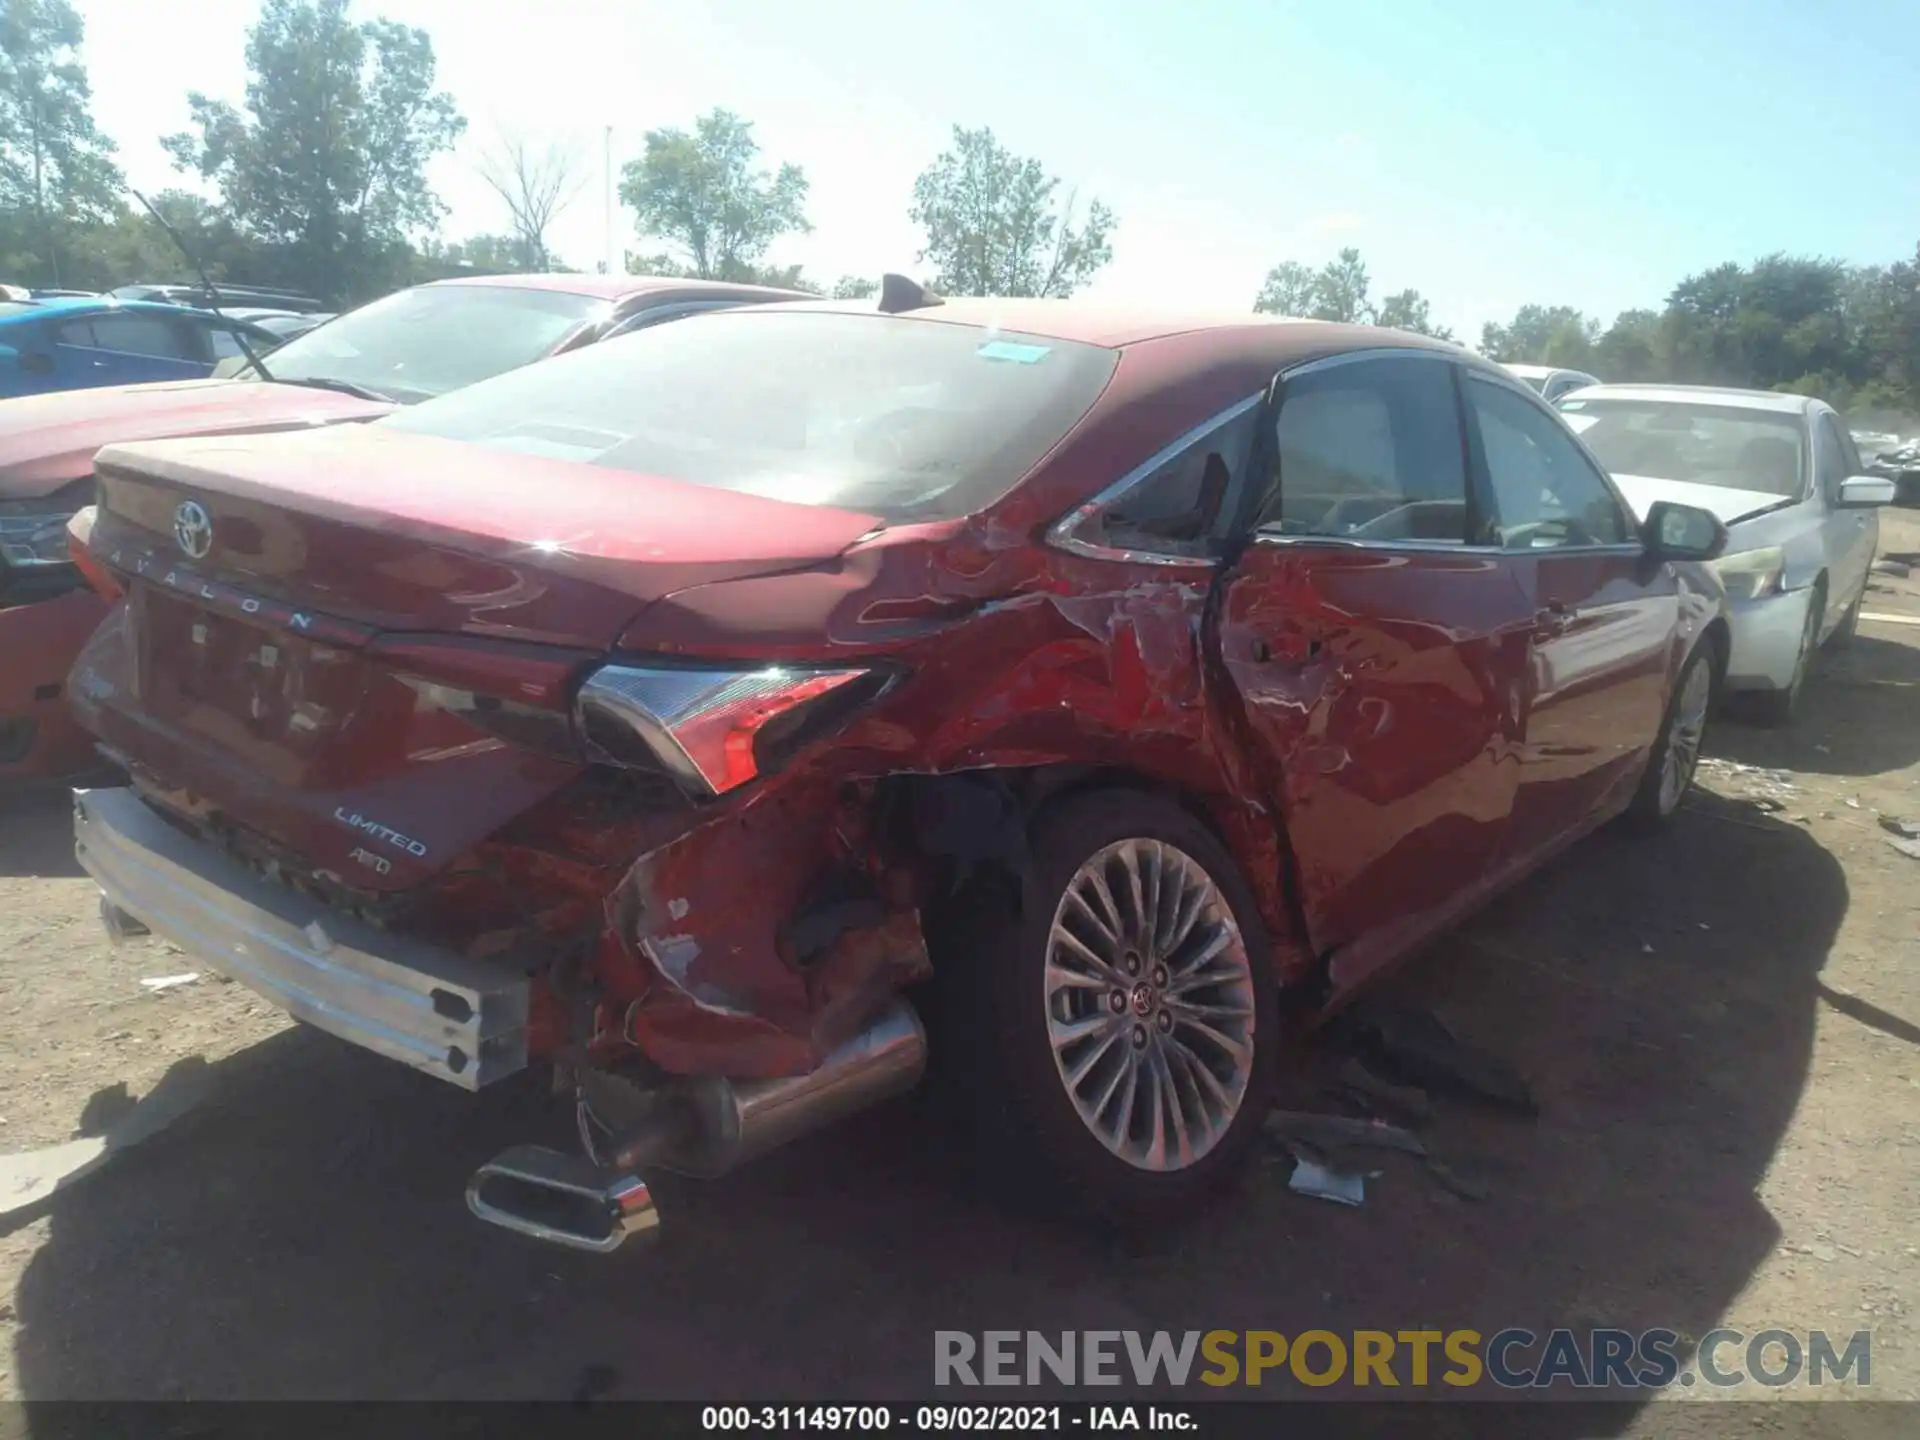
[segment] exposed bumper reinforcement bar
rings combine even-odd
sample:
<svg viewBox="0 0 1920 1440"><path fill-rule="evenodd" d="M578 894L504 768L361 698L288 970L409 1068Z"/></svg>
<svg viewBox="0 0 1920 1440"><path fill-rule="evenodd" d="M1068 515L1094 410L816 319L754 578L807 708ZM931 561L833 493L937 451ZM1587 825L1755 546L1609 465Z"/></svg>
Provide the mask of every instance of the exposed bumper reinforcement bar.
<svg viewBox="0 0 1920 1440"><path fill-rule="evenodd" d="M476 1090L527 1066L528 978L474 962L425 942L385 932L264 879L168 824L128 787L74 791L77 858L102 889L104 903L315 1027L469 1090Z"/></svg>

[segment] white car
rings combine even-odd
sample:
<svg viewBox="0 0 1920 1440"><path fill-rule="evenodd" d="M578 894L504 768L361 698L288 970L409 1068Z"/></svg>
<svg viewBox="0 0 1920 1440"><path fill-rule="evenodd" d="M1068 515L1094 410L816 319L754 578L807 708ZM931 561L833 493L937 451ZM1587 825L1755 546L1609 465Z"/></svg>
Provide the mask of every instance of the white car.
<svg viewBox="0 0 1920 1440"><path fill-rule="evenodd" d="M1600 385L1573 392L1557 406L1641 517L1654 501L1667 500L1710 509L1728 526L1727 550L1712 564L1726 588L1731 607L1732 643L1724 683L1728 692L1748 691L1755 708L1772 724L1791 720L1816 649L1823 643L1846 643L1856 626L1878 541L1878 507L1893 500L1895 486L1886 478L1864 474L1853 439L1830 406L1809 397L1771 392L1670 385Z"/></svg>
<svg viewBox="0 0 1920 1440"><path fill-rule="evenodd" d="M1571 391L1600 384L1598 378L1585 372L1564 368L1524 364L1508 364L1503 367L1537 392L1547 403L1552 404Z"/></svg>

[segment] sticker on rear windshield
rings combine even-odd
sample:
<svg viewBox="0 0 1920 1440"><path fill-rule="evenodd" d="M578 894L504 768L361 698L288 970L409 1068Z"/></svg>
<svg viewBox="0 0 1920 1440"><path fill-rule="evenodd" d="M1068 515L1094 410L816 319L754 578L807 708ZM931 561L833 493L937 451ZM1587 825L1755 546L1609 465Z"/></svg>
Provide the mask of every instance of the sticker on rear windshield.
<svg viewBox="0 0 1920 1440"><path fill-rule="evenodd" d="M1024 344L1001 340L994 340L980 346L976 353L982 358L1024 364L1036 364L1050 353L1050 347L1038 345Z"/></svg>

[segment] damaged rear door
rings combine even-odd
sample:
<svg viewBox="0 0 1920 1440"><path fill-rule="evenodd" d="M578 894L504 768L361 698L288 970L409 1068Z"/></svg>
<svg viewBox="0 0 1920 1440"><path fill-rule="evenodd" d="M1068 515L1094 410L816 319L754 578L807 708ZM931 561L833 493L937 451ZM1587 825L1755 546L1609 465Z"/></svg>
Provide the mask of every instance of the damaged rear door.
<svg viewBox="0 0 1920 1440"><path fill-rule="evenodd" d="M1532 608L1500 551L1473 545L1465 450L1452 362L1425 352L1369 352L1305 366L1283 377L1274 427L1271 474L1250 508L1250 535L1225 583L1218 610L1220 651L1274 806L1290 838L1310 945L1333 956L1333 982L1344 989L1456 915L1489 885L1516 795L1517 704L1528 656Z"/></svg>

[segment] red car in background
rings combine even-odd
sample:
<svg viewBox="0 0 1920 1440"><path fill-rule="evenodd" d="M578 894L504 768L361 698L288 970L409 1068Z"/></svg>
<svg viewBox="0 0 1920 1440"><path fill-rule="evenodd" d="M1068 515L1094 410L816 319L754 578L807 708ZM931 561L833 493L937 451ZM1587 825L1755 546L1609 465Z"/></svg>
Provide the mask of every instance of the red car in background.
<svg viewBox="0 0 1920 1440"><path fill-rule="evenodd" d="M0 401L0 782L70 774L92 759L92 741L72 724L63 694L66 671L106 607L82 585L67 553L66 521L92 498L92 455L107 442L299 429L365 420L538 359L659 322L721 306L801 298L797 292L677 278L556 274L504 276L443 281L395 293L294 339L264 358L271 384L252 376L71 391Z"/></svg>
<svg viewBox="0 0 1920 1440"><path fill-rule="evenodd" d="M1726 538L1710 513L1661 504L1641 524L1554 411L1504 370L1452 346L1390 331L1304 321L1147 316L1051 301L940 301L891 276L879 309L824 303L740 309L505 375L362 427L111 447L99 456L100 503L72 526L85 570L118 604L74 669L75 706L132 785L76 792L78 850L118 934L150 927L319 1027L470 1090L549 1061L574 1092L584 1156L520 1146L481 1168L468 1192L475 1213L523 1232L601 1251L658 1222L643 1175L651 1166L704 1176L916 1083L928 1050L915 996L941 993L935 1037L1015 1172L1096 1209L1178 1216L1249 1150L1272 1092L1283 986L1327 1004L1612 816L1658 825L1687 792L1726 643L1724 596L1699 566Z"/></svg>

